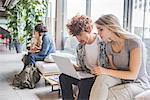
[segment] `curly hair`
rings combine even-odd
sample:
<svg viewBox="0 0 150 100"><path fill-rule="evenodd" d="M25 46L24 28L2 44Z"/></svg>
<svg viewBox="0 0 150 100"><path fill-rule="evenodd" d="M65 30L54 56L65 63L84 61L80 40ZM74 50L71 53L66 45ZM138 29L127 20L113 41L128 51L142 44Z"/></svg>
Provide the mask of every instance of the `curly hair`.
<svg viewBox="0 0 150 100"><path fill-rule="evenodd" d="M69 31L69 34L75 36L80 34L80 32L86 31L87 32L88 27L91 25L92 21L88 16L81 15L78 15L74 16L71 20L66 26Z"/></svg>

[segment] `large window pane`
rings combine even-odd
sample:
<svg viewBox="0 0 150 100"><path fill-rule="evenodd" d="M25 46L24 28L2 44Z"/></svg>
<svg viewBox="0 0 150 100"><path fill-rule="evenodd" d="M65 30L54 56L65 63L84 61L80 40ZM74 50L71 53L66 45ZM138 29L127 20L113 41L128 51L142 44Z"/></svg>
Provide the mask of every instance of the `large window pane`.
<svg viewBox="0 0 150 100"><path fill-rule="evenodd" d="M86 13L86 0L67 0L67 18L66 16L68 22L73 16L80 14L78 15L85 15ZM64 37L68 37L69 35L68 34L64 34ZM63 33L67 33L67 30L63 30L66 31Z"/></svg>
<svg viewBox="0 0 150 100"><path fill-rule="evenodd" d="M143 38L150 38L150 0L133 0L133 13L132 17L133 15L132 20L132 32Z"/></svg>
<svg viewBox="0 0 150 100"><path fill-rule="evenodd" d="M84 14L85 16L86 10L86 0L67 0L67 19L70 19L74 16L78 14Z"/></svg>
<svg viewBox="0 0 150 100"><path fill-rule="evenodd" d="M91 0L92 3L91 8L91 16L94 21L98 19L101 15L106 14L112 14L116 15L119 19L121 24L123 23L123 14L124 4L124 0Z"/></svg>

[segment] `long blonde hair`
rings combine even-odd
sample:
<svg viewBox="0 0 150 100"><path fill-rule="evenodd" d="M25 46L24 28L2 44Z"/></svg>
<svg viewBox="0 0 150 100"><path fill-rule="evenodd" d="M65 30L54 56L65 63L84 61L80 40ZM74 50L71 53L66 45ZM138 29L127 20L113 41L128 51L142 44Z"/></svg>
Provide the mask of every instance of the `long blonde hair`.
<svg viewBox="0 0 150 100"><path fill-rule="evenodd" d="M114 33L119 37L122 38L127 39L128 37L127 38L125 34L127 33L121 26L117 17L111 14L106 14L108 15L104 15L99 18L95 23L98 25L101 25L105 27Z"/></svg>

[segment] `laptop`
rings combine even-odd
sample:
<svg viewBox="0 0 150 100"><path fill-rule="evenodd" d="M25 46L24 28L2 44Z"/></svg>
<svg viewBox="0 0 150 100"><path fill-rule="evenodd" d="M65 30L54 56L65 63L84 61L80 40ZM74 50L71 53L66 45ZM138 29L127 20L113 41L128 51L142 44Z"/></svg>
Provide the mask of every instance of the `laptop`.
<svg viewBox="0 0 150 100"><path fill-rule="evenodd" d="M69 57L66 57L61 55L52 55L52 56L60 71L60 72L72 77L73 77L80 80L81 79L93 77L95 76L91 74L86 72L80 71L76 71L73 65L73 63L70 58L69 60Z"/></svg>

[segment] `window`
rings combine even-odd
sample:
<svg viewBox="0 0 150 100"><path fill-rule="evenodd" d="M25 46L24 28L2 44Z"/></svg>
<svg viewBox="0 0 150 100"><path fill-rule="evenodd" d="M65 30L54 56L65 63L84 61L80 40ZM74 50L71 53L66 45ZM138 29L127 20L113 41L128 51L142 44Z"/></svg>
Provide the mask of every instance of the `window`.
<svg viewBox="0 0 150 100"><path fill-rule="evenodd" d="M150 38L150 13L149 9L150 9L149 3L150 5L150 0L134 0L133 5L134 8L137 4L138 8L136 9L133 8L132 23L132 33L136 34L141 37L144 38Z"/></svg>
<svg viewBox="0 0 150 100"><path fill-rule="evenodd" d="M124 0L91 0L92 3L91 8L91 16L93 20L94 21L98 19L101 15L106 14L113 14L119 18L121 25L123 22L123 16L124 4Z"/></svg>
<svg viewBox="0 0 150 100"><path fill-rule="evenodd" d="M67 14L66 19L67 17L67 22L74 16L78 14L81 15L85 15L86 13L86 0L67 0ZM64 34L64 38L68 37L68 34ZM64 33L67 33L67 31L68 30L64 29Z"/></svg>
<svg viewBox="0 0 150 100"><path fill-rule="evenodd" d="M74 16L78 14L84 14L85 16L86 12L86 0L67 0L67 19L69 19L69 20Z"/></svg>
<svg viewBox="0 0 150 100"><path fill-rule="evenodd" d="M123 25L123 16L124 4L124 0L91 0L91 17L94 23L101 15L106 14L113 14L118 17L119 20L121 25ZM95 29L95 25L93 31L93 32L97 32L96 27Z"/></svg>

